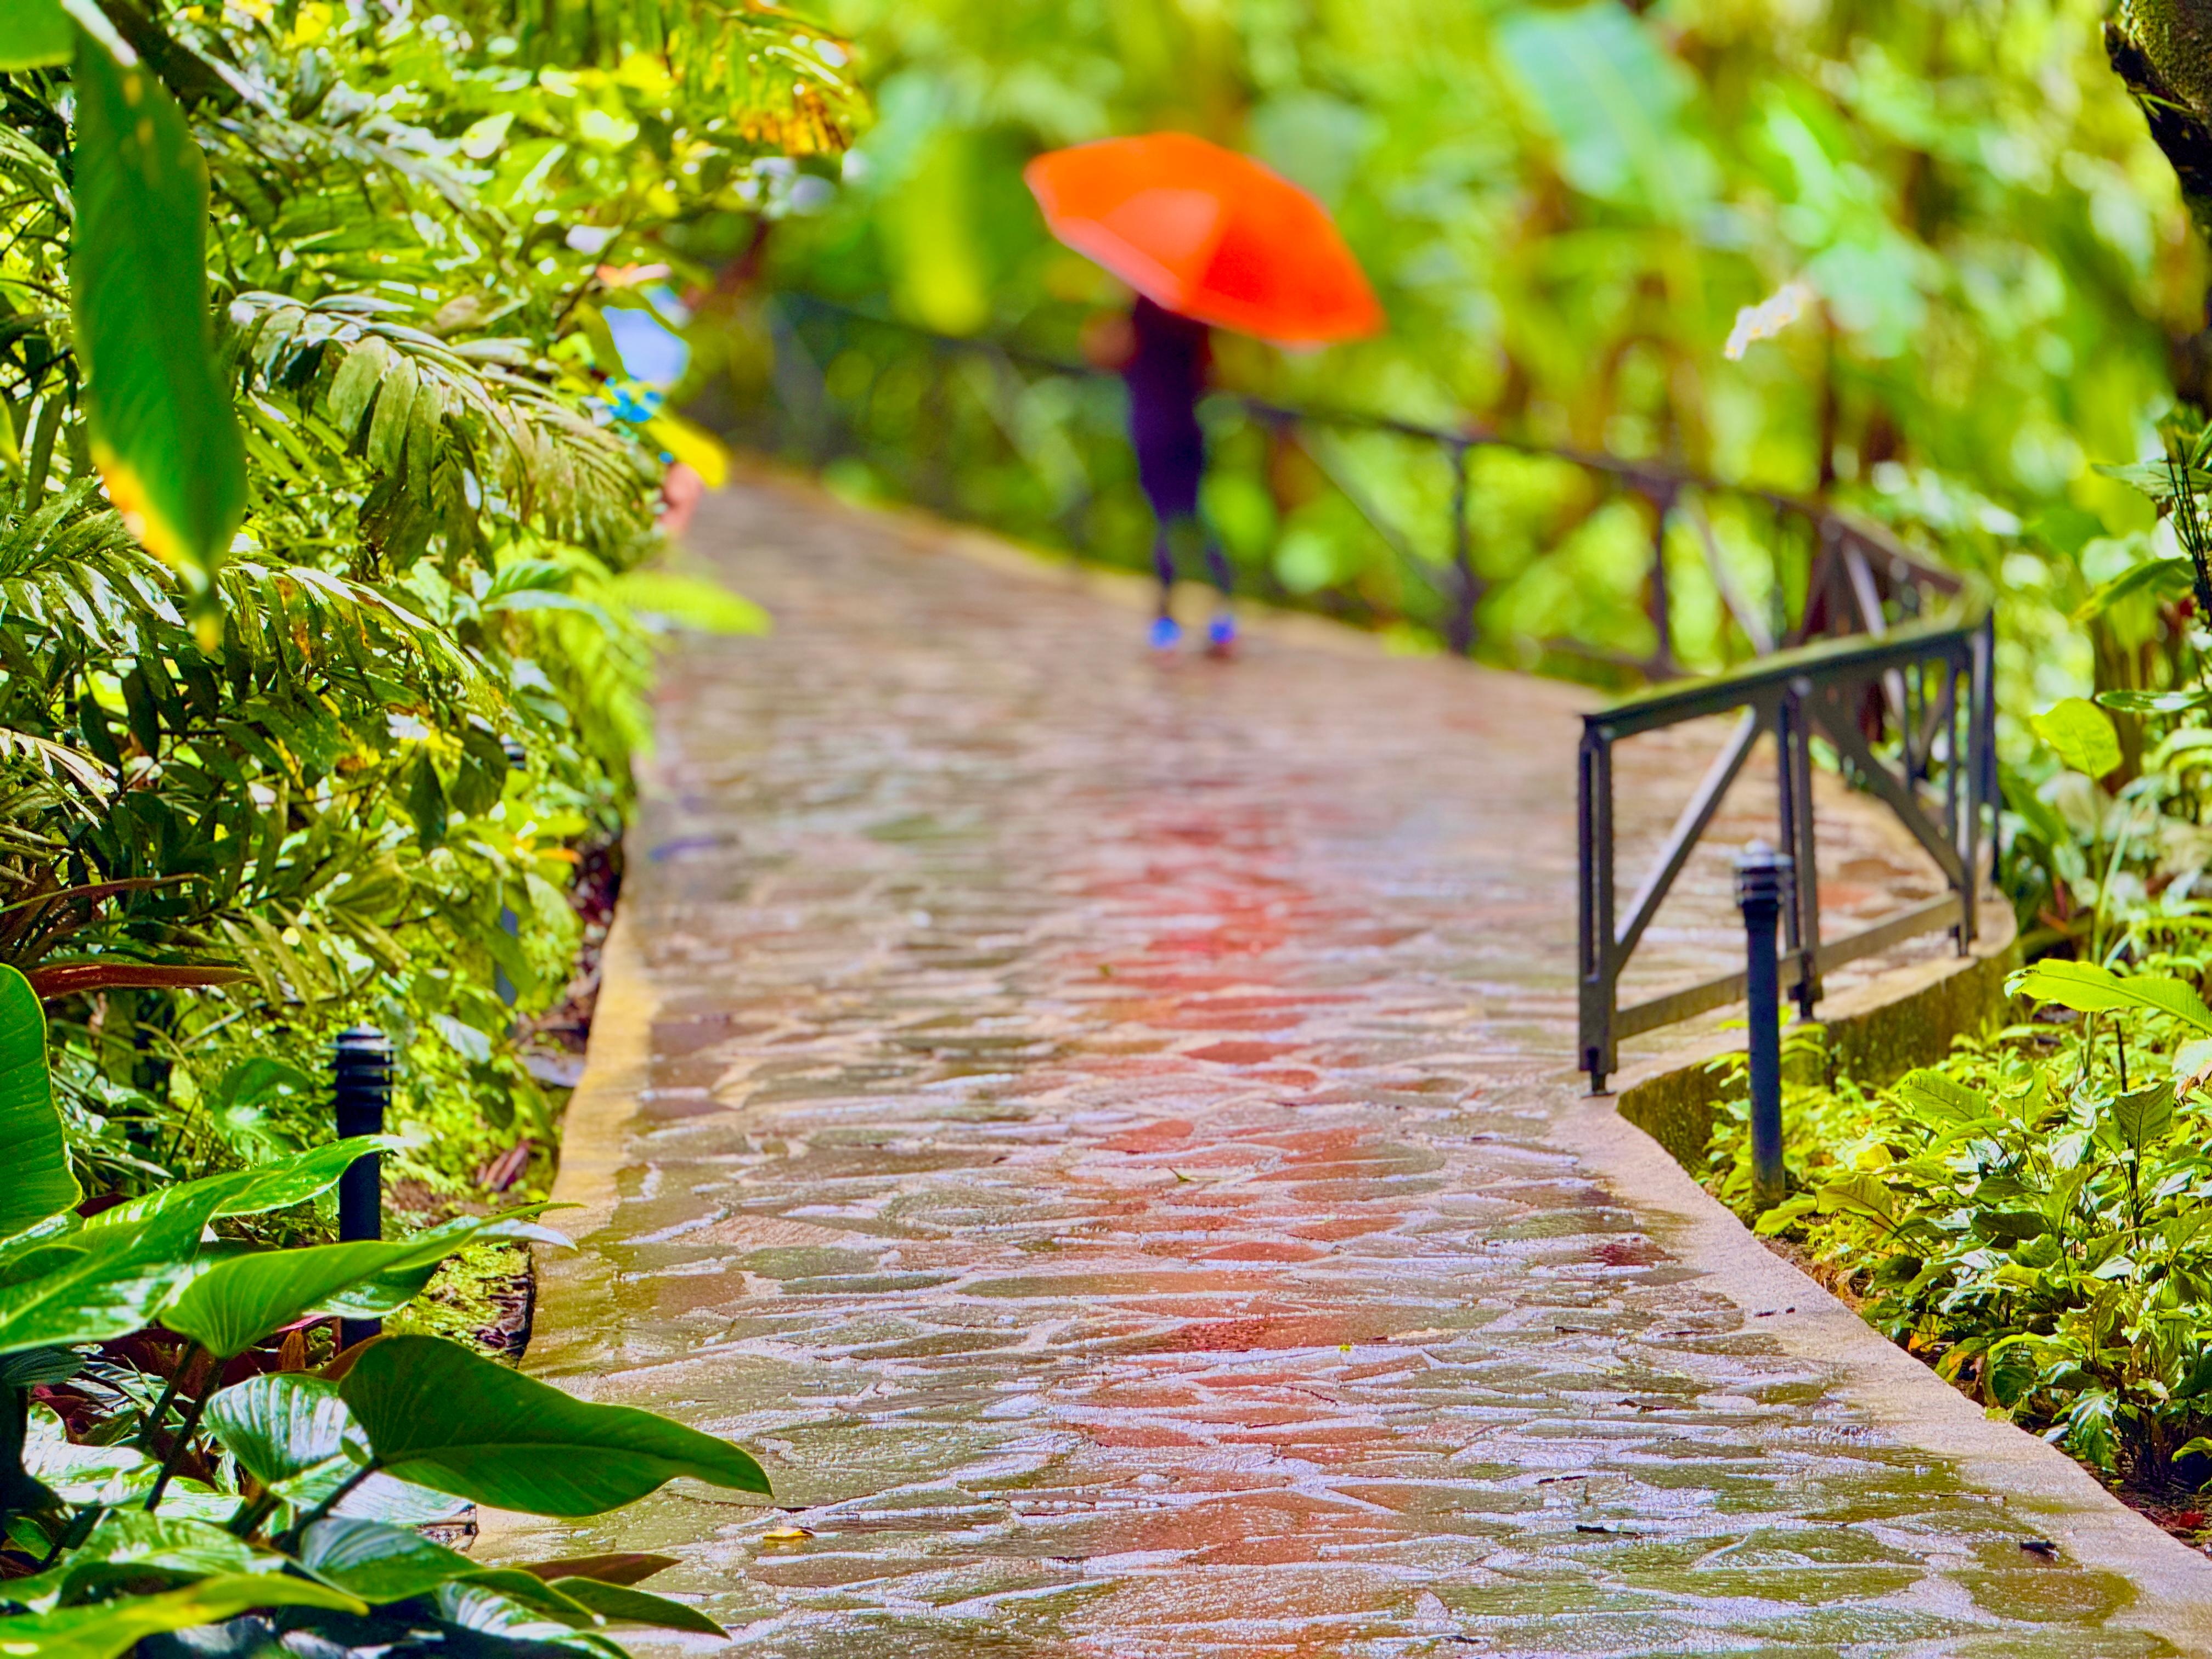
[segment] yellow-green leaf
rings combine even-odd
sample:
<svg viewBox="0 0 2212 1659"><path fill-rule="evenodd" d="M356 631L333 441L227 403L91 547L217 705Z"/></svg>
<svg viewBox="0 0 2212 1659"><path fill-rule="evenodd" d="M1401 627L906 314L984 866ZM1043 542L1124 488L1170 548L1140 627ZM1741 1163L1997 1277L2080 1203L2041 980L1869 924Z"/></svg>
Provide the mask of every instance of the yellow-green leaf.
<svg viewBox="0 0 2212 1659"><path fill-rule="evenodd" d="M174 566L204 578L219 563L243 514L246 489L243 441L212 355L204 272L207 169L181 112L144 64L122 63L82 30L73 63L77 121L75 182L76 221L70 268L75 339L88 371L86 402L92 452L116 505L144 546Z"/></svg>
<svg viewBox="0 0 2212 1659"><path fill-rule="evenodd" d="M2121 976L2095 963L2046 958L2014 974L2006 982L2008 994L2088 1013L2133 1007L2165 1013L2199 1032L2212 1036L2212 1012L2195 988L2171 976L2144 975Z"/></svg>
<svg viewBox="0 0 2212 1659"><path fill-rule="evenodd" d="M2102 777L2121 765L2122 753L2113 723L2103 711L2084 698L2064 698L2030 720L2032 727L2066 767L2093 778Z"/></svg>
<svg viewBox="0 0 2212 1659"><path fill-rule="evenodd" d="M46 1053L46 1025L41 1004L22 974L11 967L0 966L0 1168L9 1173L0 1183L0 1238L10 1237L49 1216L74 1207L82 1196L72 1170L53 1098Z"/></svg>
<svg viewBox="0 0 2212 1659"><path fill-rule="evenodd" d="M717 634L757 635L769 631L769 617L760 606L712 579L661 569L635 569L621 574L611 584L624 607L638 617L663 627Z"/></svg>

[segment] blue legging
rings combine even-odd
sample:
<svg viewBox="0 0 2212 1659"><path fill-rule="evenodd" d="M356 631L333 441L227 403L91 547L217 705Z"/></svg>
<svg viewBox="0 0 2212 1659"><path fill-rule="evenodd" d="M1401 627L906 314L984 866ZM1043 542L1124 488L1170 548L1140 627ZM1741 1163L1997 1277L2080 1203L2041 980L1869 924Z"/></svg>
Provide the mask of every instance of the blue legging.
<svg viewBox="0 0 2212 1659"><path fill-rule="evenodd" d="M1155 569L1160 586L1160 614L1168 614L1171 589L1178 573L1170 533L1175 523L1190 522L1200 530L1208 575L1225 601L1233 593L1233 572L1219 541L1194 518L1160 522L1154 544Z"/></svg>

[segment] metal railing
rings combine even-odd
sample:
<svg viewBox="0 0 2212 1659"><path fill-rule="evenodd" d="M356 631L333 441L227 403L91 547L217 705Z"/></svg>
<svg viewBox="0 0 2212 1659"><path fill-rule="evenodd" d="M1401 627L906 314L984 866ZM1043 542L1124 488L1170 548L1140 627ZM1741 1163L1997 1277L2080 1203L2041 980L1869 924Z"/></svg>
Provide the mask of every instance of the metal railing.
<svg viewBox="0 0 2212 1659"><path fill-rule="evenodd" d="M1581 641L1546 639L1545 648L1662 680L1682 673L1666 548L1674 526L1687 523L1723 608L1755 657L1835 633L1867 632L1928 612L1934 599L1960 592L1960 578L1910 549L1882 526L1824 501L1714 478L1663 463L1532 441L1492 431L1425 425L1353 411L1291 408L1234 393L1216 393L1206 401L1214 419L1231 411L1260 424L1305 456L1375 534L1425 599L1412 619L1432 628L1456 653L1471 653L1479 643L1478 611L1491 586L1480 574L1470 508L1470 458L1488 450L1570 465L1648 504L1650 535L1642 593L1654 647L1648 655L1627 656ZM731 416L740 438L797 450L814 465L866 450L866 432L855 408L868 399L836 388L838 361L892 337L926 351L932 381L923 394L908 494L939 510L961 511L951 449L962 407L981 414L968 434L989 434L1038 474L1054 474L1051 519L1073 544L1097 483L1062 436L1055 447L1026 416L1031 392L1051 380L1093 396L1091 438L1119 443L1118 397L1099 384L1115 377L991 337L950 337L799 291L781 290L765 301L765 318L774 351L775 409ZM1449 467L1444 533L1394 517L1340 445L1351 434L1383 434L1431 449ZM1730 571L1706 504L1726 499L1771 515L1765 537L1774 568L1771 605L1755 605Z"/></svg>
<svg viewBox="0 0 2212 1659"><path fill-rule="evenodd" d="M1418 617L1459 653L1474 652L1486 585L1479 568L1469 466L1478 452L1501 451L1571 465L1647 504L1650 530L1642 597L1654 647L1635 658L1572 640L1543 640L1545 648L1666 681L1682 673L1667 554L1672 529L1686 522L1722 605L1753 661L1708 681L1657 689L1586 719L1581 763L1581 1060L1597 1090L1617 1068L1620 1041L1741 998L1743 972L1620 1007L1620 975L1762 732L1777 738L1785 842L1797 872L1785 911L1782 983L1809 1010L1826 972L1926 931L1953 929L1963 951L1972 939L1982 821L1996 799L1988 619L1948 626L1929 619L1965 600L1962 579L1917 553L1881 525L1820 499L1716 479L1664 463L1349 411L1293 408L1231 392L1206 400L1210 422L1234 412L1300 452L1390 551L1427 601ZM764 304L774 353L774 409L730 420L742 439L798 451L815 465L866 452L876 385L925 362L925 386L904 388L918 410L907 493L938 510L962 513L956 445L981 437L1003 446L1051 488L1057 533L1074 545L1098 483L1092 463L1122 442L1119 392L1104 372L1031 352L1006 339L948 337L817 296L784 289ZM1816 732L1855 778L1887 802L1942 869L1949 893L1838 941L1821 939L1810 781ZM1636 733L1733 710L1739 725L1620 920L1614 893L1612 745ZM1431 450L1449 468L1444 533L1389 512L1344 440L1376 434ZM1724 499L1768 515L1763 539L1773 568L1765 606L1753 602L1732 574L1707 506ZM1041 391L1054 393L1061 426L1041 434L1035 408ZM1090 423L1075 435L1100 448L1087 459L1067 438L1071 422ZM1923 800L1939 767L1943 775L1940 807ZM873 357L850 384L842 366Z"/></svg>
<svg viewBox="0 0 2212 1659"><path fill-rule="evenodd" d="M1809 1014L1827 972L1924 933L1949 929L1963 954L1974 939L1984 828L1997 803L1992 683L1993 622L1987 611L1950 625L1929 621L1784 651L1729 675L1645 691L1585 717L1579 757L1579 1060L1597 1094L1618 1067L1620 1042L1744 998L1747 976L1741 970L1621 1006L1621 976L1702 836L1764 735L1774 740L1783 850L1795 863L1784 906L1780 982ZM1825 740L1845 775L1888 805L1938 867L1949 890L1942 897L1901 911L1836 941L1823 938L1818 887L1812 781L1815 740ZM1617 901L1613 774L1614 746L1641 733L1734 713L1737 722L1625 908ZM1858 579L1841 558L1836 569L1845 594Z"/></svg>

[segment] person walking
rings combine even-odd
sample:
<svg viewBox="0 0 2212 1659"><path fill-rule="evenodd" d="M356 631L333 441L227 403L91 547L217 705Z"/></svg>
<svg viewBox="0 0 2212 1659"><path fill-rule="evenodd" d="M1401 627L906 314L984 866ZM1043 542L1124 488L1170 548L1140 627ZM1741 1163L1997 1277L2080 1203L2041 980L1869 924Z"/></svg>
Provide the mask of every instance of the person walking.
<svg viewBox="0 0 2212 1659"><path fill-rule="evenodd" d="M1223 601L1206 632L1209 653L1229 655L1237 633L1227 604L1233 581L1227 559L1197 512L1206 447L1195 407L1208 379L1208 326L1220 326L1288 346L1312 346L1374 334L1386 320L1357 263L1321 204L1289 181L1249 159L1188 133L1164 132L1082 143L1032 158L1023 174L1054 236L1128 283L1139 294L1113 361L1128 388L1130 429L1142 485L1154 509L1160 603L1151 635L1155 649L1171 650L1182 637L1171 608L1178 540L1198 537Z"/></svg>
<svg viewBox="0 0 2212 1659"><path fill-rule="evenodd" d="M1206 325L1174 312L1139 294L1128 319L1125 356L1116 366L1127 391L1129 429L1140 483L1156 517L1154 561L1159 584L1158 608L1149 638L1154 650L1170 651L1181 643L1182 629L1173 613L1173 586L1178 576L1178 542L1200 541L1207 571L1220 596L1206 634L1207 653L1223 658L1233 653L1237 631L1232 612L1233 573L1222 545L1200 516L1200 492L1205 465L1205 441L1196 407L1206 387L1212 356Z"/></svg>

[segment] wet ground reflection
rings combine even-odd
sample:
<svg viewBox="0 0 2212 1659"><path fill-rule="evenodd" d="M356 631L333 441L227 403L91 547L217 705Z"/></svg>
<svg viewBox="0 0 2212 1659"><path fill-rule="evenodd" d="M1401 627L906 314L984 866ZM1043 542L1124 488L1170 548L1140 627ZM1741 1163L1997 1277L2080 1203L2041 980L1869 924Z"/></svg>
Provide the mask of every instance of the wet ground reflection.
<svg viewBox="0 0 2212 1659"><path fill-rule="evenodd" d="M665 1000L618 1209L580 1261L550 1271L532 1364L605 1399L653 1405L757 1446L803 1540L763 1542L775 1514L680 1490L567 1534L562 1548L669 1547L686 1563L655 1585L696 1594L755 1650L795 1655L1966 1654L2121 1656L2167 1650L2104 1625L2123 1588L2021 1547L2032 1529L1859 1421L1547 1139L1571 1042L1572 696L1559 688L1263 641L1233 669L1139 661L1131 619L1073 590L1022 592L1001 574L764 493L720 501L701 534L780 621L765 644L688 650L672 672L651 804L625 902ZM1890 844L1843 821L1835 844L1878 900ZM1676 964L1703 968L1695 915L1671 936Z"/></svg>

